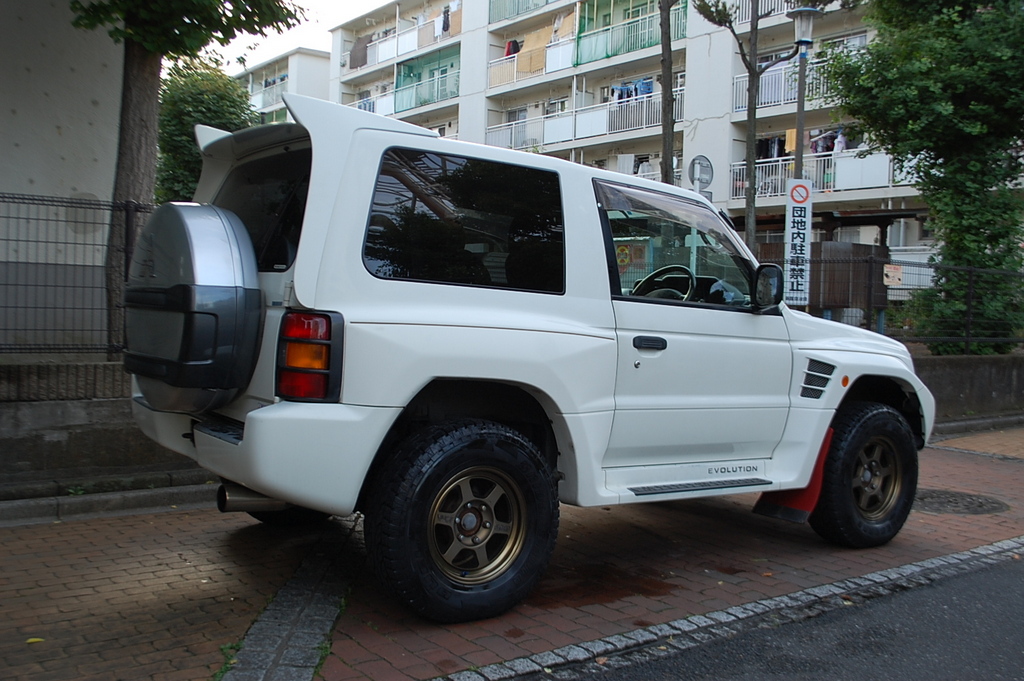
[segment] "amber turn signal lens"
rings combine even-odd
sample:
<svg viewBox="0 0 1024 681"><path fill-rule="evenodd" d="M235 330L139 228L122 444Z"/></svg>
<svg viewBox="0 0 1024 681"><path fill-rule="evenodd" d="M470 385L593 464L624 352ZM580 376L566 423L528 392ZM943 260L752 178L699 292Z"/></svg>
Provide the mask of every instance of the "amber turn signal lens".
<svg viewBox="0 0 1024 681"><path fill-rule="evenodd" d="M325 370L329 368L328 353L328 346L315 344L290 342L285 345L285 366L295 368Z"/></svg>

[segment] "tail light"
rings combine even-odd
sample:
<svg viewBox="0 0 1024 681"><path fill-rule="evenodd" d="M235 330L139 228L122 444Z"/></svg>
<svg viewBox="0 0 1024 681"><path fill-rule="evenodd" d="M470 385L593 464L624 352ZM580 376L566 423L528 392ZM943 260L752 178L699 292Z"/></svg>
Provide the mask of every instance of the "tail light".
<svg viewBox="0 0 1024 681"><path fill-rule="evenodd" d="M340 396L343 320L340 314L334 313L289 311L282 318L278 343L277 377L276 394L283 399L295 401L336 402Z"/></svg>

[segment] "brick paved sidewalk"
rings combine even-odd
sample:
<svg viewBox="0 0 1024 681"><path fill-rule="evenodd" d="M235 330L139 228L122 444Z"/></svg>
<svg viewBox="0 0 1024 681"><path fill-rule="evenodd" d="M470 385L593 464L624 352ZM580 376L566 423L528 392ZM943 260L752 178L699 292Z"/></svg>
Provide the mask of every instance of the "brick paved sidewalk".
<svg viewBox="0 0 1024 681"><path fill-rule="evenodd" d="M869 550L842 550L823 543L808 526L775 521L751 514L754 495L591 509L563 507L559 543L551 566L536 592L523 604L497 619L452 626L435 626L410 616L377 589L365 568L353 580L347 608L336 623L331 651L320 673L328 681L366 678L381 681L433 678L660 624L961 551L1024 534L1024 463L936 449L922 451L920 488L983 495L1009 504L1009 511L988 515L958 515L914 512L900 535L887 546ZM1024 430L1006 431L997 455L1024 436ZM956 443L958 449L976 448L978 440L966 437Z"/></svg>
<svg viewBox="0 0 1024 681"><path fill-rule="evenodd" d="M333 522L325 532L345 538L344 560L338 562L350 585L345 608L336 621L320 676L328 681L367 678L379 681L432 678L718 610L1024 535L1024 461L1011 458L1024 437L1024 429L947 440L922 453L921 488L988 496L1010 505L1008 511L983 515L913 512L903 532L888 546L865 551L840 550L822 543L809 527L783 523L750 514L753 496L589 509L564 508L559 543L550 569L531 599L500 618L470 624L438 626L414 618L378 589L366 568L360 535L349 522ZM5 679L155 679L162 681L209 679L226 661L220 647L241 642L250 626L324 535L322 531L288 532L260 526L244 514L222 515L211 509L74 521L0 529L0 665ZM982 448L998 458L964 453Z"/></svg>
<svg viewBox="0 0 1024 681"><path fill-rule="evenodd" d="M0 529L0 677L8 680L151 679L162 681L191 681L210 678L225 662L221 647L240 641L255 618L293 573L317 535L308 533L292 536L262 527L244 515L222 515L214 509L104 518Z"/></svg>

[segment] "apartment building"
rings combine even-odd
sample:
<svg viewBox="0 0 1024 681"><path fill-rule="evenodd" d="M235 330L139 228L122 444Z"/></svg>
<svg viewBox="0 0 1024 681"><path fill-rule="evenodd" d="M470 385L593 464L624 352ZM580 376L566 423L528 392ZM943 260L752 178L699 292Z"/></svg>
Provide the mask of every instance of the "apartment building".
<svg viewBox="0 0 1024 681"><path fill-rule="evenodd" d="M660 60L660 27L657 0L402 0L377 9L333 29L328 94L330 100L408 121L462 140L547 154L624 173L659 179L662 164L670 163L676 184L696 187L733 218L743 230L747 79L733 34L706 21L684 0L671 10L672 79L662 83ZM920 218L925 207L906 177L901 177L886 154L857 157L862 140L851 139L826 103L824 85L815 77L817 53L830 44L855 49L870 38L861 13L840 11L836 2L816 22L810 60L806 105L805 176L814 182L815 239L884 245L919 260L931 252L931 240ZM759 242L782 241L786 178L792 177L796 141L797 61L773 66L762 78L757 114L758 156L756 175ZM786 0L761 0L760 59L763 63L792 50L793 30ZM674 98L675 158L661 158L661 100L670 90ZM737 28L742 37L749 28L749 17L740 16Z"/></svg>
<svg viewBox="0 0 1024 681"><path fill-rule="evenodd" d="M327 52L300 47L248 69L236 78L249 92L251 105L259 114L263 123L286 121L289 117L281 96L285 93L300 94L328 100L328 78L330 70L331 55Z"/></svg>

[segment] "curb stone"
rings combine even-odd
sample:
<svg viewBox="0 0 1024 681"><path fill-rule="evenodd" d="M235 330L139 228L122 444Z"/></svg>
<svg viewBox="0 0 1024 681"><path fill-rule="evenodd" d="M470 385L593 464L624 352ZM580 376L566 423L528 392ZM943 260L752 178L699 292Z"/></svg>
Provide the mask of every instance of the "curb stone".
<svg viewBox="0 0 1024 681"><path fill-rule="evenodd" d="M929 559L807 589L782 596L678 620L561 648L544 657L543 669L535 669L541 655L517 659L483 668L477 672L464 672L438 677L433 681L495 681L508 679L576 681L589 678L605 669L623 667L661 657L717 640L733 637L750 630L809 619L842 607L930 584L939 580L1012 559L1024 550L1024 535L970 550ZM521 673L506 676L504 670L514 671L522 669ZM607 657L600 663L596 662L598 657Z"/></svg>
<svg viewBox="0 0 1024 681"><path fill-rule="evenodd" d="M215 505L217 484L201 484L138 490L85 494L77 496L43 497L0 502L0 526L25 525L54 522L72 518L82 519L120 513L149 513L160 510L207 507Z"/></svg>

